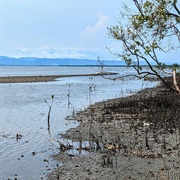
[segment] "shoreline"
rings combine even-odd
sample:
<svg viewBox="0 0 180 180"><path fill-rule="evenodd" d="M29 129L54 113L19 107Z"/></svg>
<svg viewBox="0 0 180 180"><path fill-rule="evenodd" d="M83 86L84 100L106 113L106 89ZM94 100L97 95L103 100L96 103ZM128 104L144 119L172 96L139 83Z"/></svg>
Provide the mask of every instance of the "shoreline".
<svg viewBox="0 0 180 180"><path fill-rule="evenodd" d="M105 72L103 73L99 73L83 74L78 74L56 75L40 76L6 76L0 77L0 83L23 83L40 82L47 82L54 81L59 78L71 77L88 76L97 76L112 75L116 75L119 73Z"/></svg>
<svg viewBox="0 0 180 180"><path fill-rule="evenodd" d="M162 86L159 86L147 89L140 91L133 95L126 97L118 98L96 103L92 105L83 111L78 113L77 120L81 123L78 127L69 129L66 133L61 135L63 139L68 139L78 143L79 141L79 147L73 147L79 151L79 155L69 154L68 149L60 150L58 154L51 156L58 162L63 163L63 166L59 166L56 168L47 176L50 180L59 177L63 180L70 179L98 179L102 180L107 179L135 179L139 180L144 179L156 180L163 179L180 179L180 141L179 137L180 131L179 115L180 109L178 105L180 102L179 96ZM83 155L83 151L88 152L88 155ZM90 142L87 144L84 142Z"/></svg>

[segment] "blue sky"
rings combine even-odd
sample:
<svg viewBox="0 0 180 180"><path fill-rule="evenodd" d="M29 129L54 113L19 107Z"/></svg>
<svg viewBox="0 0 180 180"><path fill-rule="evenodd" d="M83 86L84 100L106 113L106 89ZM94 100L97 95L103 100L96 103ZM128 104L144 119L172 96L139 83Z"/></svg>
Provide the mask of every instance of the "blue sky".
<svg viewBox="0 0 180 180"><path fill-rule="evenodd" d="M2 55L17 57L24 56L51 57L90 58L97 58L97 56L104 58L111 58L110 53L105 48L106 46L111 47L114 43L110 37L108 37L106 28L111 25L116 23L119 12L123 1L115 0L108 1L104 0L31 0L0 0L1 4L1 37L2 49L1 51Z"/></svg>
<svg viewBox="0 0 180 180"><path fill-rule="evenodd" d="M24 56L29 57L65 58L96 59L98 55L102 59L111 59L115 58L106 50L106 46L112 50L118 49L121 50L120 44L118 43L108 36L107 31L107 27L117 24L119 14L123 4L123 1L117 0L43 0L0 0L1 10L1 18L0 22L1 32L1 55L16 57L20 57ZM176 54L172 53L169 55L175 57L180 56L179 50ZM124 2L131 4L133 0L127 0Z"/></svg>

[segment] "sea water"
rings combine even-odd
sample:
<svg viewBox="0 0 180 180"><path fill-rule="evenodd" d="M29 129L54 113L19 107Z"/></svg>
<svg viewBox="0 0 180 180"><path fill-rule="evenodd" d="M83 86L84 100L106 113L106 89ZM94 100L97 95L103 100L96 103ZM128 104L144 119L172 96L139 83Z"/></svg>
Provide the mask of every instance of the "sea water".
<svg viewBox="0 0 180 180"><path fill-rule="evenodd" d="M57 162L52 159L51 156L59 151L57 141L58 134L64 132L70 128L76 127L78 123L74 121L68 121L64 119L75 111L84 110L89 105L99 101L125 96L144 88L155 86L158 83L146 82L134 79L130 80L118 80L114 81L106 79L100 76L83 76L81 77L70 77L55 79L57 80L51 82L25 83L16 83L0 84L0 168L0 179L31 179L35 180L37 179L44 178L46 174L50 173ZM0 69L0 76L49 75L81 74L96 73L101 70L97 67L73 67L39 66L24 66L2 66ZM116 72L122 75L129 73L133 73L133 69L128 69L121 67L107 67L105 71L112 72ZM50 127L48 131L48 113L51 105L50 122ZM109 76L109 78L113 78L113 76ZM53 94L54 99L51 98Z"/></svg>

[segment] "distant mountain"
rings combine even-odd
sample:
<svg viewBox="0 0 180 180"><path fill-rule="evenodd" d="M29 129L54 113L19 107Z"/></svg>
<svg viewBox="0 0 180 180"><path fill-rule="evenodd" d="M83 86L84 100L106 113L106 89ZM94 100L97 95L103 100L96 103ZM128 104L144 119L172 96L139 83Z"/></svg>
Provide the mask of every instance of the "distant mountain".
<svg viewBox="0 0 180 180"><path fill-rule="evenodd" d="M43 58L29 57L13 58L4 56L0 56L0 65L3 66L41 66L47 65L48 66L95 66L100 65L98 61L96 60L82 59L78 59L60 58ZM104 66L122 66L126 64L124 62L119 60L120 61L108 60L104 60L103 63Z"/></svg>

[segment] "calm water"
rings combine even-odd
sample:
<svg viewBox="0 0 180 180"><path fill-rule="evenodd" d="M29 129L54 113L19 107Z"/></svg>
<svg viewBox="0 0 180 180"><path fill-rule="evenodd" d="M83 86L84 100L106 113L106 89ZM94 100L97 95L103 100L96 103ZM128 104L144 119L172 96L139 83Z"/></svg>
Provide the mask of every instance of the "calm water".
<svg viewBox="0 0 180 180"><path fill-rule="evenodd" d="M0 76L21 76L28 75L26 76L41 75L57 75L72 74L76 74L76 73L80 74L91 73L95 73L100 71L100 68L96 67L76 67L68 66L70 67L62 66L22 66L24 67L20 66L0 66ZM107 70L113 71L117 71L120 69L118 68L113 67L108 67Z"/></svg>
<svg viewBox="0 0 180 180"><path fill-rule="evenodd" d="M59 133L64 133L67 129L78 126L78 124L74 122L69 122L64 118L68 115L71 115L73 110L82 110L90 104L96 102L127 95L132 91L136 91L148 87L152 87L156 85L155 83L143 82L134 80L128 81L113 81L107 80L101 77L73 77L69 78L61 78L53 82L43 83L28 83L6 84L0 84L0 105L1 109L0 114L0 179L4 180L17 178L21 180L28 179L37 180L49 173L57 163L49 156L58 152L57 143L56 141ZM75 74L94 73L100 70L96 67L25 67L0 67L0 76L9 76L16 75L20 76L25 75L44 75ZM48 132L47 123L47 117L49 108L45 100L50 104L52 94L55 98L52 107L50 122L50 132ZM122 68L109 67L106 71L117 72L123 74L133 70L129 70ZM17 141L16 138L16 134L21 134L22 138ZM68 105L68 97L67 95L70 91L70 105ZM89 88L92 84L94 87L90 93Z"/></svg>

